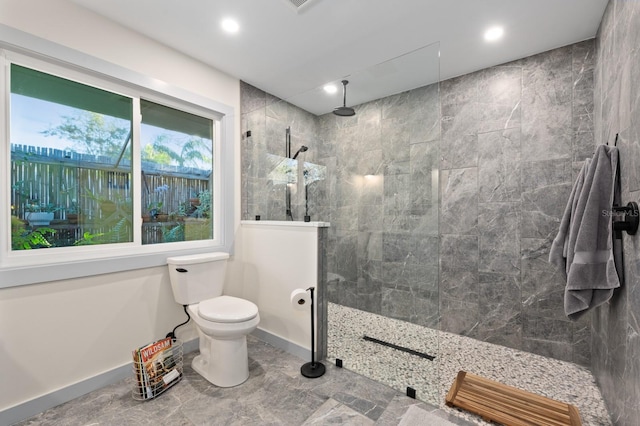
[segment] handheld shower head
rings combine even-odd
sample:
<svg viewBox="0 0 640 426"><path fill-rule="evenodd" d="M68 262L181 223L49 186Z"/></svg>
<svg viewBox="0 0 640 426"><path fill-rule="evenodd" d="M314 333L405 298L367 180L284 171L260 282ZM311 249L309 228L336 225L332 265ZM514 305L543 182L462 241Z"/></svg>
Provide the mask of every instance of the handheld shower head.
<svg viewBox="0 0 640 426"><path fill-rule="evenodd" d="M308 149L308 147L303 145L302 145L295 154L295 155L291 158L295 160L300 153L302 152L306 152Z"/></svg>

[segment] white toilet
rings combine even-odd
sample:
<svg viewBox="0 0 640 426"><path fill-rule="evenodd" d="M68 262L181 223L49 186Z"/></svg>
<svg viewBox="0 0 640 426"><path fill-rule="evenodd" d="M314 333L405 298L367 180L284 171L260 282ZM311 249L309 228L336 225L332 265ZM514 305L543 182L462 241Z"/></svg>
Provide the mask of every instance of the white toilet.
<svg viewBox="0 0 640 426"><path fill-rule="evenodd" d="M185 305L198 330L200 354L193 359L192 368L210 382L221 387L231 387L241 384L249 377L246 335L256 329L260 320L257 306L250 301L230 296L222 295L227 260L230 256L226 253L208 253L204 254L171 257L167 259L172 287L176 302Z"/></svg>

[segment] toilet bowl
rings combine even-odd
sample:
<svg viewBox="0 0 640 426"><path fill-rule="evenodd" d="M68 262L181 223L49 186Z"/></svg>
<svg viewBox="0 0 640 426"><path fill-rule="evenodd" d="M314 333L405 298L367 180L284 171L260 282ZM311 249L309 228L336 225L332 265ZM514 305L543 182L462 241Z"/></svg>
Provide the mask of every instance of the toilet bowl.
<svg viewBox="0 0 640 426"><path fill-rule="evenodd" d="M230 296L221 296L188 306L188 311L195 323L198 332L200 354L193 359L192 366L195 371L210 382L221 387L229 387L236 386L246 381L249 376L246 335L255 330L260 320L257 306L251 302Z"/></svg>
<svg viewBox="0 0 640 426"><path fill-rule="evenodd" d="M246 335L256 329L260 320L257 306L250 301L222 294L226 268L226 262L229 257L228 253L203 253L205 254L171 257L167 259L172 289L176 302L187 307L187 311L194 322L198 333L200 354L195 357L192 363L193 369L211 383L221 387L229 387L236 386L246 381L249 375Z"/></svg>

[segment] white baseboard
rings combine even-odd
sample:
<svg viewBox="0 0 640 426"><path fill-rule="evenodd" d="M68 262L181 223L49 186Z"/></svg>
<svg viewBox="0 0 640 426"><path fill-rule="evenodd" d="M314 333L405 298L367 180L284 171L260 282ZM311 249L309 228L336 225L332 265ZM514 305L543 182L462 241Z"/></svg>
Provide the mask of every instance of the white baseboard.
<svg viewBox="0 0 640 426"><path fill-rule="evenodd" d="M67 402L86 394L122 380L132 375L132 363L115 368L96 376L87 379L69 386L7 409L0 411L0 426L8 426L36 415L46 410ZM197 337L196 339L183 343L183 353L188 353L199 349Z"/></svg>
<svg viewBox="0 0 640 426"><path fill-rule="evenodd" d="M285 351L304 360L310 360L311 356L311 351L295 343L293 343L281 337L258 328L250 334L274 347L276 347Z"/></svg>

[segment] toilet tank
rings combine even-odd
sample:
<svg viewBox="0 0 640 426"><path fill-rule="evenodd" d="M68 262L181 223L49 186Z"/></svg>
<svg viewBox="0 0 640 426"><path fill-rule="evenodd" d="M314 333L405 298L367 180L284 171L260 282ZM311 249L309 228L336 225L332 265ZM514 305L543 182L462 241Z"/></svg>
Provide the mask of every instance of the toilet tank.
<svg viewBox="0 0 640 426"><path fill-rule="evenodd" d="M226 264L230 254L226 253L217 252L215 253L209 253L171 257L167 258L171 283L174 296L176 302L182 305L190 305L208 299L222 295L226 270Z"/></svg>

